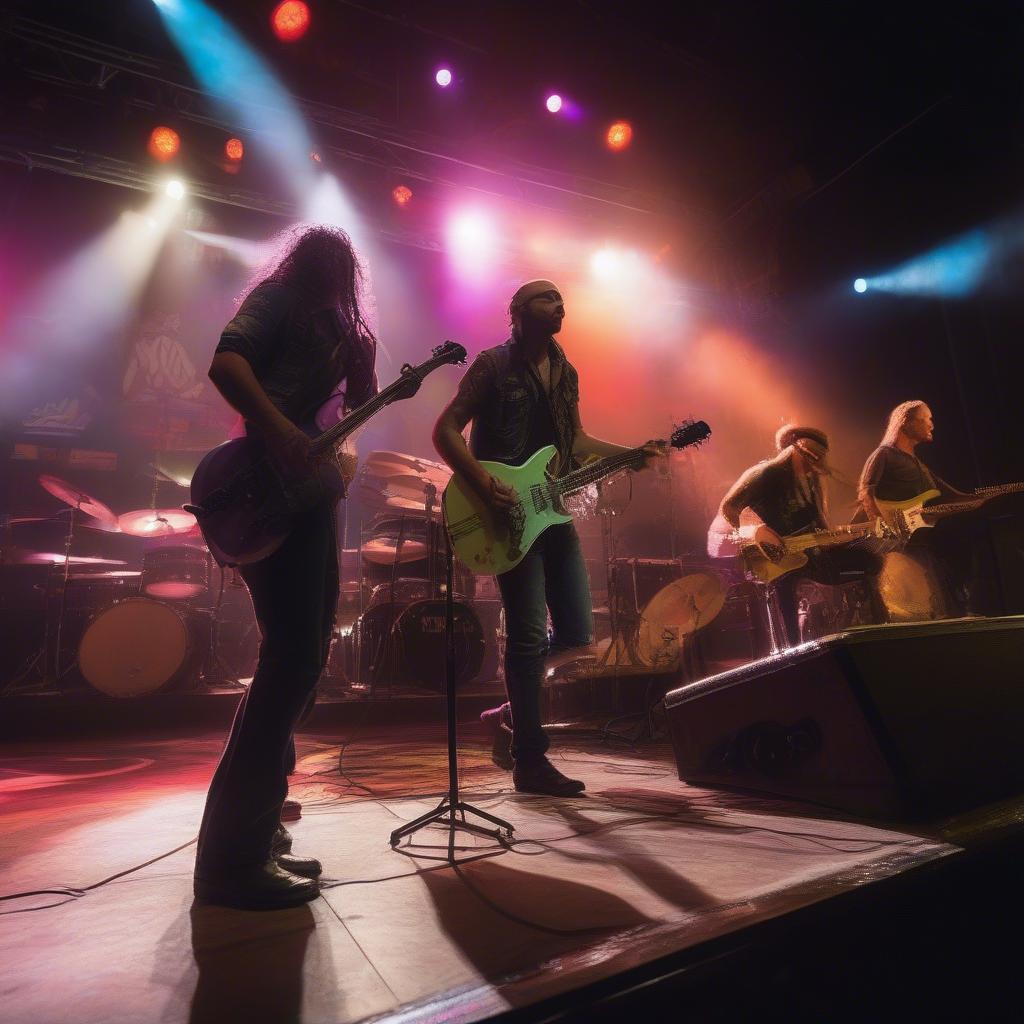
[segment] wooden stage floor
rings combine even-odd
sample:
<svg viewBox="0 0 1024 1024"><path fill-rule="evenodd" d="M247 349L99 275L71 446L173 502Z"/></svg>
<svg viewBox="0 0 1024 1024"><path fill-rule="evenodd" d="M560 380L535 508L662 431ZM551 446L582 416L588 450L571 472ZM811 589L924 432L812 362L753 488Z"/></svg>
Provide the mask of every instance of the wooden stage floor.
<svg viewBox="0 0 1024 1024"><path fill-rule="evenodd" d="M586 779L588 794L576 801L514 794L509 775L492 766L480 730L467 729L461 746L464 797L514 823L516 840L507 849L477 838L460 840L460 865L446 863L447 833L431 830L393 852L387 843L391 829L433 807L446 782L442 728L432 725L365 726L336 735L303 736L292 792L305 804L302 819L292 825L296 852L316 854L326 865L323 895L307 907L268 914L194 904L191 889L194 834L223 735L82 739L4 745L0 762L1 894L56 890L0 902L1 1021L124 1024L226 1022L470 1021L529 1007L653 961L959 854L959 846L927 832L841 820L820 809L691 788L677 780L669 747L650 744L640 750L560 744L553 754L563 769ZM338 743L346 744L339 774Z"/></svg>

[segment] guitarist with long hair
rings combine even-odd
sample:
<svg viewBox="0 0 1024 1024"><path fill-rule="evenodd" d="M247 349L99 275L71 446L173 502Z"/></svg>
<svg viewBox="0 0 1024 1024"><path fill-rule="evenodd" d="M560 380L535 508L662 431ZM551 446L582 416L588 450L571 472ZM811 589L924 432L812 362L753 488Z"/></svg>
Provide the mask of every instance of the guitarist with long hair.
<svg viewBox="0 0 1024 1024"><path fill-rule="evenodd" d="M463 378L457 393L436 422L433 438L436 449L453 470L465 480L489 509L499 515L511 515L521 497L481 466L481 459L520 466L541 448L552 444L558 450L552 475L564 474L578 458L619 454L629 449L587 435L580 420L578 373L554 338L562 327L566 308L559 288L549 280L533 280L519 287L510 302L511 336L505 343L481 352ZM540 697L546 655L591 643L593 634L591 593L578 537L572 522L549 526L517 566L496 576L504 608L507 635L505 674L512 721L513 780L517 791L565 796L579 795L585 788L584 782L566 777L546 757L548 741L541 724ZM646 463L664 454L664 447L652 443L645 447ZM473 421L469 447L461 432ZM547 625L549 612L554 632L549 644Z"/></svg>
<svg viewBox="0 0 1024 1024"><path fill-rule="evenodd" d="M261 634L259 664L236 713L227 743L209 790L199 838L194 887L196 895L211 902L250 909L270 909L294 905L317 897L320 862L290 854L291 838L281 824L280 815L295 757L293 730L313 695L327 655L339 586L335 531L335 502L326 499L300 515L284 543L266 558L240 568L251 595ZM299 428L344 381L348 407L361 405L378 392L375 371L376 340L360 300L360 262L346 233L331 226L294 229L276 266L251 289L220 338L208 375L229 404L245 418L247 432L261 438L277 470L285 480L303 478L312 472L310 437Z"/></svg>

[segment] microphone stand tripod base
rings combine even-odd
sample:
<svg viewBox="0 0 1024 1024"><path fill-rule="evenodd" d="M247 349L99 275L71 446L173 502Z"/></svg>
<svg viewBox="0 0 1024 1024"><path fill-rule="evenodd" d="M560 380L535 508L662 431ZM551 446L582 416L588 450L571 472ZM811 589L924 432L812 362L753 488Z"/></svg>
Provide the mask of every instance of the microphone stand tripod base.
<svg viewBox="0 0 1024 1024"><path fill-rule="evenodd" d="M510 823L461 800L459 793L458 771L455 664L453 581L453 556L450 540L445 530L446 547L445 627L447 736L449 781L448 791L435 809L394 830L390 836L390 847L395 848L401 839L435 823L447 825L449 831L448 858L450 862L455 862L455 832L461 830L493 839L502 845L513 836L514 828ZM473 815L491 826L467 820L467 815Z"/></svg>

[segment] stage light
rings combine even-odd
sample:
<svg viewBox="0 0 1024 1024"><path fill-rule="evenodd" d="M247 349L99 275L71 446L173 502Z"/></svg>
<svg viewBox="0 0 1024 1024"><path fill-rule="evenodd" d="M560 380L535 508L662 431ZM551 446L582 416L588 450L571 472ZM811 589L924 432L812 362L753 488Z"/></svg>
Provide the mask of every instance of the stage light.
<svg viewBox="0 0 1024 1024"><path fill-rule="evenodd" d="M212 5L212 0L170 0L157 8L166 31L185 59L199 87L214 96L223 115L262 138L261 154L272 166L281 186L294 201L301 201L313 184L314 174L307 155L314 146L305 117L290 92L278 79L269 65L252 46Z"/></svg>
<svg viewBox="0 0 1024 1024"><path fill-rule="evenodd" d="M399 207L406 207L410 202L413 197L413 193L411 189L404 185L400 185L393 189L392 194L394 200Z"/></svg>
<svg viewBox="0 0 1024 1024"><path fill-rule="evenodd" d="M606 143L609 149L616 151L620 151L628 147L632 139L633 131L632 127L627 121L620 121L612 124L608 129L606 136Z"/></svg>
<svg viewBox="0 0 1024 1024"><path fill-rule="evenodd" d="M857 278L854 283L854 290L858 293L863 293L867 291L868 287L868 282L863 278Z"/></svg>
<svg viewBox="0 0 1024 1024"><path fill-rule="evenodd" d="M309 152L309 157L311 161L317 164L322 164L323 158L321 153L318 150L314 149Z"/></svg>
<svg viewBox="0 0 1024 1024"><path fill-rule="evenodd" d="M437 70L435 77L436 84L444 89L450 86L453 80L453 75L451 70L445 67Z"/></svg>
<svg viewBox="0 0 1024 1024"><path fill-rule="evenodd" d="M562 109L563 103L562 97L557 94L550 94L546 101L546 108L551 113L557 113Z"/></svg>
<svg viewBox="0 0 1024 1024"><path fill-rule="evenodd" d="M240 162L244 155L244 146L242 141L237 138L230 138L225 145L225 154L228 159L234 162Z"/></svg>
<svg viewBox="0 0 1024 1024"><path fill-rule="evenodd" d="M310 11L308 5L302 0L284 0L274 8L271 17L271 23L274 32L282 42L293 42L305 35L310 25Z"/></svg>
<svg viewBox="0 0 1024 1024"><path fill-rule="evenodd" d="M180 149L180 138L177 132L167 126L158 126L151 131L148 144L148 151L157 160L165 162L177 155Z"/></svg>
<svg viewBox="0 0 1024 1024"><path fill-rule="evenodd" d="M174 200L182 200L185 194L185 187L183 182L179 179L170 179L165 186L165 192L168 197Z"/></svg>
<svg viewBox="0 0 1024 1024"><path fill-rule="evenodd" d="M446 242L450 260L455 270L463 279L480 281L487 277L497 259L499 234L497 226L488 213L481 209L471 208L460 210L453 214L446 223Z"/></svg>

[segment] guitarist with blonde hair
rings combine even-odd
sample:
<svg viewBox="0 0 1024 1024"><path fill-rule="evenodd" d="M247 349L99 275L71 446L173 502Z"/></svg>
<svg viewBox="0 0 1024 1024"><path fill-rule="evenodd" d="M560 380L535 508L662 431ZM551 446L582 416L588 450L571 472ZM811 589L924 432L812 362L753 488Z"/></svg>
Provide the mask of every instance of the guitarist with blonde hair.
<svg viewBox="0 0 1024 1024"><path fill-rule="evenodd" d="M937 477L915 453L919 444L932 441L934 436L934 424L931 409L921 399L902 402L892 410L881 442L865 463L859 482L858 497L867 515L873 517L881 514L875 498L886 501L906 501L931 490L938 490L951 497L960 498L972 497Z"/></svg>
<svg viewBox="0 0 1024 1024"><path fill-rule="evenodd" d="M566 308L559 288L549 280L533 280L519 287L510 301L511 336L505 343L481 352L463 378L456 394L437 421L432 438L439 454L493 512L509 518L519 506L520 496L481 465L481 459L520 466L539 450L552 444L558 451L550 471L557 477L570 469L573 459L620 454L629 449L587 435L580 420L578 373L553 337L561 330ZM496 576L505 612L507 638L505 675L512 720L513 779L517 791L575 797L585 789L584 782L565 777L546 757L548 741L541 724L540 697L546 655L557 651L587 645L592 641L592 605L588 579L575 527L569 522L547 527L517 566ZM664 454L663 447L650 443L644 451L647 461ZM468 447L461 432L472 420L472 430ZM554 632L550 644L546 627L549 612Z"/></svg>

